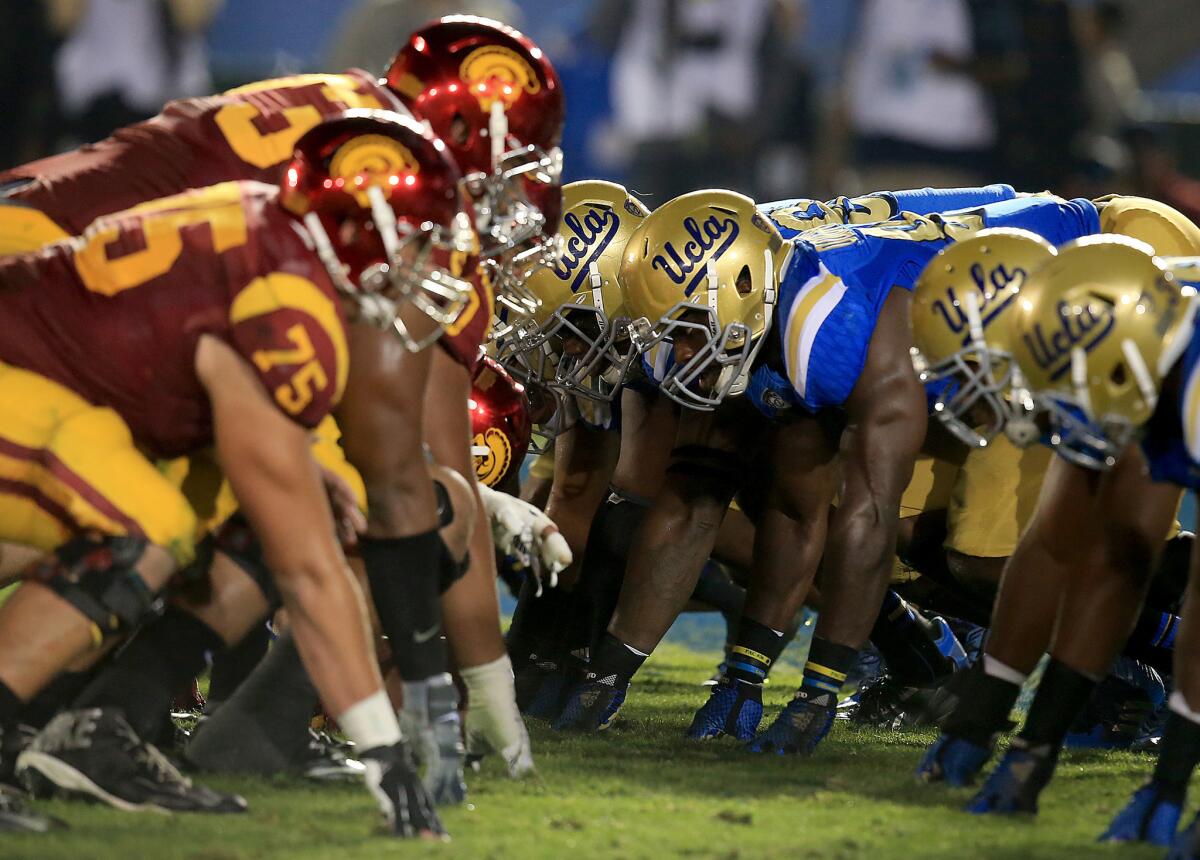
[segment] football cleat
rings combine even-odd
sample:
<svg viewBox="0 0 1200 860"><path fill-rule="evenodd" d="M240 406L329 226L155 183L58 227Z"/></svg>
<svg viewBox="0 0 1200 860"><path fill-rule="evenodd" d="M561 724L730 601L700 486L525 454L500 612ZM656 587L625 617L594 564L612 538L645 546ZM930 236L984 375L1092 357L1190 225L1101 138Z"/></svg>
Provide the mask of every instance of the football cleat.
<svg viewBox="0 0 1200 860"><path fill-rule="evenodd" d="M1037 813L1039 795L1052 778L1059 751L1047 744L1032 747L1019 737L1013 740L1005 754L974 797L965 807L966 811L976 814L997 813L1001 814L1024 813L1032 815Z"/></svg>
<svg viewBox="0 0 1200 860"><path fill-rule="evenodd" d="M57 819L37 813L26 804L18 791L4 786L0 786L0 832L31 832L42 833L66 827L65 823Z"/></svg>
<svg viewBox="0 0 1200 860"><path fill-rule="evenodd" d="M167 812L237 813L246 811L246 802L241 796L220 793L206 787L192 784L156 747L141 740L118 710L102 708L60 712L17 758L16 773L35 797L57 794L89 797L125 811L157 810Z"/></svg>
<svg viewBox="0 0 1200 860"><path fill-rule="evenodd" d="M1100 837L1100 842L1143 842L1163 846L1170 845L1175 836L1182 813L1182 797L1168 797L1155 782L1151 781L1139 788L1127 804L1114 818L1107 829Z"/></svg>
<svg viewBox="0 0 1200 860"><path fill-rule="evenodd" d="M1142 734L1144 729L1151 729L1156 721L1156 711L1165 710L1166 690L1161 677L1153 668L1125 657L1118 659L1113 672L1103 680L1065 739L1066 748L1117 749L1129 749Z"/></svg>
<svg viewBox="0 0 1200 860"><path fill-rule="evenodd" d="M365 771L365 766L356 759L349 757L341 746L331 740L327 734L314 732L310 727L310 740L296 766L299 774L305 778L318 782L339 782L361 778Z"/></svg>
<svg viewBox="0 0 1200 860"><path fill-rule="evenodd" d="M569 686L567 670L553 660L539 660L536 655L531 655L527 664L515 677L516 699L519 710L523 714L530 717L549 720L561 712Z"/></svg>
<svg viewBox="0 0 1200 860"><path fill-rule="evenodd" d="M724 679L712 688L709 699L696 713L687 732L687 737L696 740L718 738L727 735L741 741L751 741L754 737L763 716L762 689L760 685L741 681Z"/></svg>
<svg viewBox="0 0 1200 860"><path fill-rule="evenodd" d="M402 731L416 742L419 756L425 768L424 783L435 803L441 805L462 803L465 799L467 790L463 774L465 760L465 748L462 741L462 729L458 709L459 699L458 692L449 674L444 673L419 682L405 682L403 686L404 702L400 715Z"/></svg>
<svg viewBox="0 0 1200 860"><path fill-rule="evenodd" d="M1200 829L1197 825L1200 821L1200 813L1186 828L1178 833L1171 842L1166 860L1200 860Z"/></svg>
<svg viewBox="0 0 1200 860"><path fill-rule="evenodd" d="M765 753L811 755L828 733L834 721L837 701L834 692L824 692L814 695L801 687L767 730L759 734L747 747L748 751Z"/></svg>
<svg viewBox="0 0 1200 860"><path fill-rule="evenodd" d="M552 725L555 731L577 731L591 733L606 730L612 725L625 701L629 682L621 682L613 675L600 679L590 672L584 680L572 688L562 711Z"/></svg>
<svg viewBox="0 0 1200 860"><path fill-rule="evenodd" d="M927 750L917 769L917 777L921 782L931 783L943 781L955 787L964 787L973 783L977 775L994 751L992 745L982 746L959 737L943 733L937 739Z"/></svg>
<svg viewBox="0 0 1200 860"><path fill-rule="evenodd" d="M446 837L446 832L435 810L434 805L416 770L415 762L406 744L402 741L389 747L377 747L362 753L361 760L365 768L364 781L378 803L387 827L397 836L404 838L429 838Z"/></svg>

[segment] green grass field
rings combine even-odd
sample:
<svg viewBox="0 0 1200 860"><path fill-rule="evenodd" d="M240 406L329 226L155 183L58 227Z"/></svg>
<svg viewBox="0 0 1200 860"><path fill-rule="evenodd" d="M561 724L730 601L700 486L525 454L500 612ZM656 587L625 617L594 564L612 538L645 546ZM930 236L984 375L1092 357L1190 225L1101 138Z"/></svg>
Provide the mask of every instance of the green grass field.
<svg viewBox="0 0 1200 860"><path fill-rule="evenodd" d="M1164 853L1156 848L1096 845L1094 839L1150 768L1149 757L1122 753L1068 754L1036 820L981 819L958 812L966 791L916 785L911 775L931 733L859 731L840 723L814 760L751 757L732 742L697 744L682 739L683 730L706 694L697 683L709 674L715 659L667 645L642 670L620 721L603 737L562 737L538 723L531 726L541 777L520 784L507 781L493 762L471 780L470 806L444 812L453 841L446 845L399 843L374 833L372 803L357 786L321 787L289 780L218 779L212 784L245 794L252 810L243 816L197 817L121 813L101 807L56 802L42 806L70 823L70 831L50 836L0 837L0 858L94 860L248 860L252 858L571 858L713 858L807 857L843 860L850 858L1156 858ZM799 675L792 669L768 688L769 708L785 701Z"/></svg>

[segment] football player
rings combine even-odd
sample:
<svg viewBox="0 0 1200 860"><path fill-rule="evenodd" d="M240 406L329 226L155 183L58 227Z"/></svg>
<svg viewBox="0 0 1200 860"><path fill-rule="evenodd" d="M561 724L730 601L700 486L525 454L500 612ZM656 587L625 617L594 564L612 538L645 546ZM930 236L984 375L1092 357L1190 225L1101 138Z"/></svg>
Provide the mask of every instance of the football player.
<svg viewBox="0 0 1200 860"><path fill-rule="evenodd" d="M635 598L693 578L712 542L712 530L745 468L743 453L768 440L772 479L756 534L755 575L727 684L715 690L754 724L759 685L778 650L779 632L799 606L823 555L822 612L801 689L777 720L750 745L761 752L812 752L832 723L837 693L875 619L894 553L899 499L924 436L926 407L921 386L908 370L908 290L926 261L953 239L992 225L1033 224L1063 240L1095 231L1095 208L1089 201L1014 200L931 218L906 213L879 224L856 227L832 225L800 234L790 242L748 199L728 192L696 192L666 204L649 217L629 245L622 274L632 311L647 321L642 346L657 350L662 392L686 406L668 480L636 540L627 587L586 682L576 691L568 724L592 726L620 704L629 678L669 625L679 605ZM827 518L834 491L834 466L840 466L843 487L837 510ZM707 415L731 393L748 393ZM765 336L778 315L777 335Z"/></svg>
<svg viewBox="0 0 1200 860"><path fill-rule="evenodd" d="M1157 550L1155 541L1173 512L1171 486L1195 487L1195 450L1191 404L1195 361L1196 260L1159 260L1148 244L1111 237L1095 237L1074 244L1028 279L1012 319L1014 354L1027 386L1048 414L1056 445L1073 464L1086 461L1091 469L1114 460L1098 477L1099 490L1075 499L1085 509L1076 526L1088 529L1099 519L1101 531L1119 529L1106 552L1123 551L1139 562ZM1127 628L1114 630L1114 615L1105 602L1115 590L1136 606L1141 597L1134 567L1121 559L1099 567L1100 577L1087 580L1099 593L1090 599L1102 612L1064 622L1074 596L1068 577L1048 671L1059 666L1048 687L1040 687L1025 727L970 808L980 811L1036 811L1038 793L1048 780L1058 751L1053 733L1031 736L1054 726L1053 713L1080 705L1074 686L1095 686L1086 672L1073 668L1079 656L1091 664L1109 661ZM1184 623L1176 656L1176 683L1158 765L1152 781L1138 791L1104 836L1110 840L1142 839L1166 845L1174 837L1190 775L1199 757L1200 720L1196 717L1189 626ZM1193 825L1180 834L1170 856L1197 857ZM1068 322L1091 321L1082 340L1063 333ZM1047 700L1052 695L1074 700L1052 708ZM1154 484L1139 474L1144 465L1152 478L1165 484ZM1092 643L1092 653L1083 656L1082 640ZM1139 469L1123 479L1129 461ZM1075 541L1092 533L1071 531ZM1134 439L1141 431L1141 455ZM1191 589L1185 610L1194 603Z"/></svg>
<svg viewBox="0 0 1200 860"><path fill-rule="evenodd" d="M546 367L555 366L559 390L582 392L575 400L584 414L595 410L592 400L614 417L624 413L619 447L613 433L604 434L582 421L559 441L571 452L556 459L565 473L555 482L570 494L569 504L580 510L580 533L589 535L578 601L555 595L552 600L521 601L527 614L516 614L509 645L536 655L529 668L525 696L532 711L554 716L564 680L560 665L566 641L575 649L598 645L608 626L622 583L632 539L663 479L677 423L677 409L658 394L641 361L630 365L629 357L609 345L590 344L587 332L574 337L579 351L604 367L607 380L592 384L571 381L570 360L558 361L559 348L530 325L527 333L519 327L508 343L526 344L527 365L546 377ZM864 222L894 214L901 205L923 208L1009 198L1013 188L997 186L980 192L926 190L829 201L795 200L768 205L793 232L821 223ZM595 269L605 270L615 220L607 211L624 218L632 206L619 190L599 212L591 210L583 197L572 226L564 222L563 235L571 251L551 275L530 279L530 286L547 297L546 307L563 303L566 282L575 290L585 289L580 263L599 254ZM755 531L741 511L725 517L713 555L745 571ZM736 619L745 594L710 564L705 566L694 593L695 600L721 608L727 619ZM588 486L611 495L592 521L589 516ZM630 366L621 399L613 399L614 382L622 379L621 368ZM589 301L582 295L562 306L570 314ZM613 452L599 446L607 440L607 449L619 448L619 457L613 474ZM591 367L585 360L574 367L577 376ZM539 627L545 630L540 642L528 632ZM571 636L571 628L586 627L586 636ZM569 331L565 322L553 325L553 331ZM554 512L558 520L569 507L565 504ZM557 634L546 638L545 627L553 627ZM611 487L604 486L607 473L612 473ZM589 306L584 321L597 311ZM593 306L601 302L592 291Z"/></svg>
<svg viewBox="0 0 1200 860"><path fill-rule="evenodd" d="M462 170L467 194L474 200L485 270L496 288L496 301L514 314L529 313L536 306L521 284L529 273L553 259L561 206L561 154L558 147L564 115L561 85L545 54L520 33L497 23L467 16L450 16L412 34L385 75L390 88L443 139ZM490 750L502 755L511 774L517 777L533 769L528 738L515 703L512 667L500 632L492 533L487 529L474 530L465 574L442 596L447 638L468 691L467 752L477 754ZM467 403L473 375L494 309L489 295L469 306L431 359L424 420L425 438L435 459L471 479L475 474ZM503 494L482 494L477 501L480 521L511 518L516 509ZM560 554L550 531L544 531L549 543L543 547L553 559ZM491 511L484 509L484 500L499 507ZM545 525L538 525L534 537L540 537ZM513 532L500 530L512 542Z"/></svg>
<svg viewBox="0 0 1200 860"><path fill-rule="evenodd" d="M557 76L542 52L518 32L488 19L456 16L433 22L410 36L381 81L357 69L338 75L305 75L251 84L214 97L172 102L159 116L78 151L21 167L0 177L0 250L25 250L82 230L94 217L192 187L230 179L277 181L297 139L324 118L350 108L386 108L417 113L445 140L462 169L482 243L479 250L497 286L518 291L503 300L522 310L517 274L541 258L556 227L562 98ZM381 335L370 346L361 337L355 344L353 389L362 391L352 428L342 428L341 447L332 425L322 427L327 466L345 470L344 448L363 475L371 504L360 552L387 630L407 682L439 688L432 693L412 687L410 701L437 700L445 713L412 717L425 725L454 711L441 638L428 632L440 626L439 589L455 579L437 572L458 569L438 539L434 483L430 483L419 446L426 435L438 460L470 476L465 390L491 315L492 291L487 279L479 278L466 306L440 340L444 349L407 353ZM504 685L506 674L498 626L482 621L496 609L493 591L480 585L491 552L486 529L477 530L470 575L444 598L457 659L474 691L472 737L505 751L516 774L529 768L528 744Z"/></svg>
<svg viewBox="0 0 1200 860"><path fill-rule="evenodd" d="M928 752L919 769L922 779L967 784L989 758L997 734L1008 726L1008 715L1024 680L1049 647L1053 657L1042 683L1044 690L1009 755L971 807L977 811L1035 811L1038 794L1050 778L1062 739L1131 629L1178 503L1178 489L1149 481L1140 452L1133 446L1123 456L1110 445L1092 446L1087 425L1057 427L1051 438L1060 454L1049 468L1035 514L1007 566L993 613L991 631L980 666L959 678L959 705L943 725L943 734ZM1135 197L1099 201L1102 230L1144 237L1166 253L1199 250L1200 230L1171 208ZM995 339L996 367L1017 368L1011 357L1022 348L1001 326L989 325L987 346ZM1028 443L1040 434L1025 420L1023 405L1014 437ZM1023 758L1025 779L1012 779L1011 766ZM1142 505L1116 504L1111 496L1143 499ZM1111 242L1110 252L1128 257L1131 252ZM1028 401L1017 385L1016 403Z"/></svg>
<svg viewBox="0 0 1200 860"><path fill-rule="evenodd" d="M363 751L367 780L395 834L438 835L442 828L411 765L369 645L361 598L334 538L305 433L338 406L347 387L351 351L341 307L347 301L354 321L429 342L471 292L470 283L452 274L453 258L471 252L474 239L458 190L459 176L440 142L415 121L393 114L354 115L314 130L289 165L282 190L254 182L230 182L156 201L91 226L81 238L0 262L6 320L0 348L5 394L0 429L6 438L3 539L49 552L0 611L0 722L10 722L20 707L67 664L94 657L155 612L163 583L195 556L199 513L153 462L197 453L213 443L224 474L258 535L305 663L325 703ZM94 709L59 714L17 764L100 798L110 794L75 765L105 754L93 742L103 738L119 751L140 743L117 711ZM179 615L198 640L235 642L254 621L253 601L238 610ZM259 619L267 610L269 589L260 586ZM219 576L246 576L230 565Z"/></svg>

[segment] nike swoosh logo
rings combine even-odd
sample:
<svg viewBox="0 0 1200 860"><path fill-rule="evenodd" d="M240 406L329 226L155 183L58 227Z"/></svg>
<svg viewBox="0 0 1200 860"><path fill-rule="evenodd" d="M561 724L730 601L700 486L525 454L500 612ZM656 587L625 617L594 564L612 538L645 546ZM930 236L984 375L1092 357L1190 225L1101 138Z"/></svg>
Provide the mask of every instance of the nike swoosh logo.
<svg viewBox="0 0 1200 860"><path fill-rule="evenodd" d="M413 639L416 644L424 644L440 633L440 624L436 624L425 631L414 631L413 635Z"/></svg>

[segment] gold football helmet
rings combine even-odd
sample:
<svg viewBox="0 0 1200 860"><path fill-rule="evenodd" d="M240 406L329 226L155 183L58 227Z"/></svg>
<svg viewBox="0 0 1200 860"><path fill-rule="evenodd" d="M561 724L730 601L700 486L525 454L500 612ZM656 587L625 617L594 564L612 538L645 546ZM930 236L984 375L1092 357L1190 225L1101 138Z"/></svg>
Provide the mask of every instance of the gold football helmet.
<svg viewBox="0 0 1200 860"><path fill-rule="evenodd" d="M662 364L661 392L692 409L711 410L727 396L744 393L750 368L772 321L780 276L791 247L749 197L727 190L702 190L674 198L646 218L627 244L620 274L634 342L642 353L669 344L672 352ZM695 346L689 353L680 351L681 339Z"/></svg>
<svg viewBox="0 0 1200 860"><path fill-rule="evenodd" d="M528 381L538 380L564 393L604 402L612 401L636 352L628 336L628 318L617 277L625 244L650 211L623 187L611 182L589 180L571 183L563 188L564 212L558 235L562 241L562 253L551 267L539 269L524 284L540 305L528 318L517 321L499 341L498 358L511 370Z"/></svg>
<svg viewBox="0 0 1200 860"><path fill-rule="evenodd" d="M1029 277L1010 320L1013 351L1025 381L1050 419L1052 444L1070 461L1088 469L1108 469L1154 411L1163 378L1189 342L1195 308L1193 287L1183 288L1148 244L1122 236L1104 235L1080 239L1062 248L1058 255Z"/></svg>
<svg viewBox="0 0 1200 860"><path fill-rule="evenodd" d="M983 447L1000 431L1021 437L1012 441L1025 445L1035 440L1031 423L1008 398L1014 367L1005 319L1028 275L1057 253L1051 243L1029 231L1012 228L991 228L950 245L930 261L914 285L911 309L914 344L910 352L921 382L936 393L931 411L953 435L971 447Z"/></svg>

